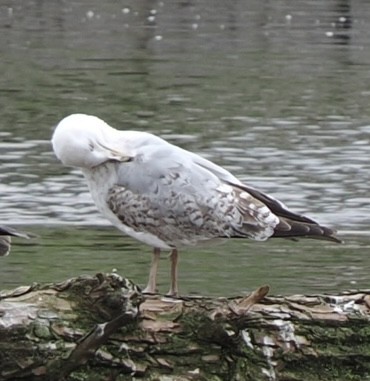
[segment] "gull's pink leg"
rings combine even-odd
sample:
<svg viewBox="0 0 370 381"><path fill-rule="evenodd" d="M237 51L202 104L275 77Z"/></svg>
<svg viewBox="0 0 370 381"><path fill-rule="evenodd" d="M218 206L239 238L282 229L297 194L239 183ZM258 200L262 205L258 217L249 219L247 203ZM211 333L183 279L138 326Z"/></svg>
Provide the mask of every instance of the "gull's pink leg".
<svg viewBox="0 0 370 381"><path fill-rule="evenodd" d="M171 266L171 280L170 289L168 293L168 295L173 296L178 296L177 273L178 257L178 253L177 249L173 249L171 252L170 256Z"/></svg>
<svg viewBox="0 0 370 381"><path fill-rule="evenodd" d="M160 258L160 252L161 252L159 248L154 248L153 253L152 261L149 274L149 278L148 283L144 290L143 289L143 293L148 293L153 294L157 293L156 285L157 281L157 274L158 266Z"/></svg>

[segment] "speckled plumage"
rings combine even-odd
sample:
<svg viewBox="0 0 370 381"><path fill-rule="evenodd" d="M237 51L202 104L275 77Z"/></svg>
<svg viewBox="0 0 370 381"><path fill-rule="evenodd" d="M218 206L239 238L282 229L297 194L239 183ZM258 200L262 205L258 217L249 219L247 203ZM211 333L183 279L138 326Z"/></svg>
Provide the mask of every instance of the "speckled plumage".
<svg viewBox="0 0 370 381"><path fill-rule="evenodd" d="M274 226L278 223L278 219L260 202L245 192L239 192L230 186L219 187L214 189L205 196L190 192L183 192L181 185L177 187L171 182L165 186L164 196L155 191L152 195L134 193L129 189L115 184L110 190L107 199L109 207L122 223L139 232L148 232L154 235L171 247L179 247L191 245L195 245L199 242L219 238L243 237L257 239L264 239L272 235ZM180 176L173 179L174 184Z"/></svg>
<svg viewBox="0 0 370 381"><path fill-rule="evenodd" d="M225 169L195 154L175 146L156 136L144 132L116 130L96 117L80 114L76 114L63 119L57 127L52 139L54 151L64 164L80 167L85 175L94 201L99 209L114 225L127 234L158 249L175 249L219 238L249 238L257 240L265 240L271 237L306 237L339 241L335 236L334 231L320 225L308 218L291 212L279 201L241 182Z"/></svg>

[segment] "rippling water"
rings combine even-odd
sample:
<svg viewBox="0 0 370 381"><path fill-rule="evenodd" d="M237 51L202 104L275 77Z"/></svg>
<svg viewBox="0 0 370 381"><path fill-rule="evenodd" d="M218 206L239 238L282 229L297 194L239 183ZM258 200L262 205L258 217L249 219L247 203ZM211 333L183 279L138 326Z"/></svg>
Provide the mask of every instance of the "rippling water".
<svg viewBox="0 0 370 381"><path fill-rule="evenodd" d="M276 293L335 291L339 288L368 287L370 203L370 148L369 31L370 5L367 1L286 2L279 0L273 2L167 1L88 2L67 0L42 2L14 0L7 6L0 6L0 32L3 40L0 49L0 191L1 221L10 225L21 225L40 236L31 243L17 240L10 257L1 258L1 287L39 281L61 280L73 275L116 269L143 284L150 262L149 248L121 236L98 214L79 171L64 167L54 158L49 141L54 125L64 116L75 111L98 115L117 128L150 131L222 165L247 182L281 199L295 211L305 213L337 229L347 244L337 245L308 241L294 243L278 240L266 243L236 242L201 250L190 251L181 257L182 291L215 294L236 293L269 282ZM161 278L165 289L167 277L165 268Z"/></svg>

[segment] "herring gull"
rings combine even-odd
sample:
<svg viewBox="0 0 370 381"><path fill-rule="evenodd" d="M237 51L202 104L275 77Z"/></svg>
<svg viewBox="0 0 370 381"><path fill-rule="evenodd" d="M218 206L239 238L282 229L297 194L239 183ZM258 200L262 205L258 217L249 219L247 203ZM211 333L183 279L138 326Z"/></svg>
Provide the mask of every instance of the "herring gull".
<svg viewBox="0 0 370 381"><path fill-rule="evenodd" d="M10 253L11 245L11 236L19 237L24 238L29 238L31 237L27 234L22 232L20 232L12 228L2 225L0 225L0 256L6 256Z"/></svg>
<svg viewBox="0 0 370 381"><path fill-rule="evenodd" d="M272 197L240 181L225 169L200 156L169 143L161 138L146 132L116 130L97 117L83 114L73 114L60 121L55 130L52 139L54 152L64 165L80 168L85 176L93 199L98 209L113 225L126 234L154 248L148 283L143 292L156 293L156 278L161 249L170 250L171 274L170 295L178 295L177 274L178 250L186 246L195 246L203 242L221 238L246 238L263 241L271 237L295 238L301 237L340 242L332 229L321 225L307 217L290 211L284 204Z"/></svg>

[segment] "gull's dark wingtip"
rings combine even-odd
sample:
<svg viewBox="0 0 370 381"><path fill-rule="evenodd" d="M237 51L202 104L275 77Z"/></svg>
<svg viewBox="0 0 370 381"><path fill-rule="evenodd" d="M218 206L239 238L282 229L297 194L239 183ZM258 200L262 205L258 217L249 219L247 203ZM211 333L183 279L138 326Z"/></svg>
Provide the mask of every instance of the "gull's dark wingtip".
<svg viewBox="0 0 370 381"><path fill-rule="evenodd" d="M33 235L29 233L21 232L15 229L4 225L0 225L0 236L12 236L28 239L35 237Z"/></svg>
<svg viewBox="0 0 370 381"><path fill-rule="evenodd" d="M332 230L332 235L328 236L327 240L328 240L332 241L336 243L343 244L345 243L345 241L337 237L336 233L338 233L334 230Z"/></svg>
<svg viewBox="0 0 370 381"><path fill-rule="evenodd" d="M304 222L301 220L295 220L292 218L284 218L280 217L280 222L275 228L274 233L272 237L291 238L307 238L330 241L337 243L345 243L341 239L337 237L335 230L319 224L314 222Z"/></svg>
<svg viewBox="0 0 370 381"><path fill-rule="evenodd" d="M21 232L13 228L7 227L9 226L0 225L0 256L6 256L10 253L11 247L11 237L18 237L28 239L37 237L34 235L29 233Z"/></svg>
<svg viewBox="0 0 370 381"><path fill-rule="evenodd" d="M238 187L244 190L263 203L279 218L279 222L275 227L272 237L277 237L293 239L298 238L308 238L331 241L337 243L345 243L341 239L337 237L335 230L321 225L314 220L304 215L298 214L291 211L282 203L274 198L252 187L251 187L244 184Z"/></svg>

